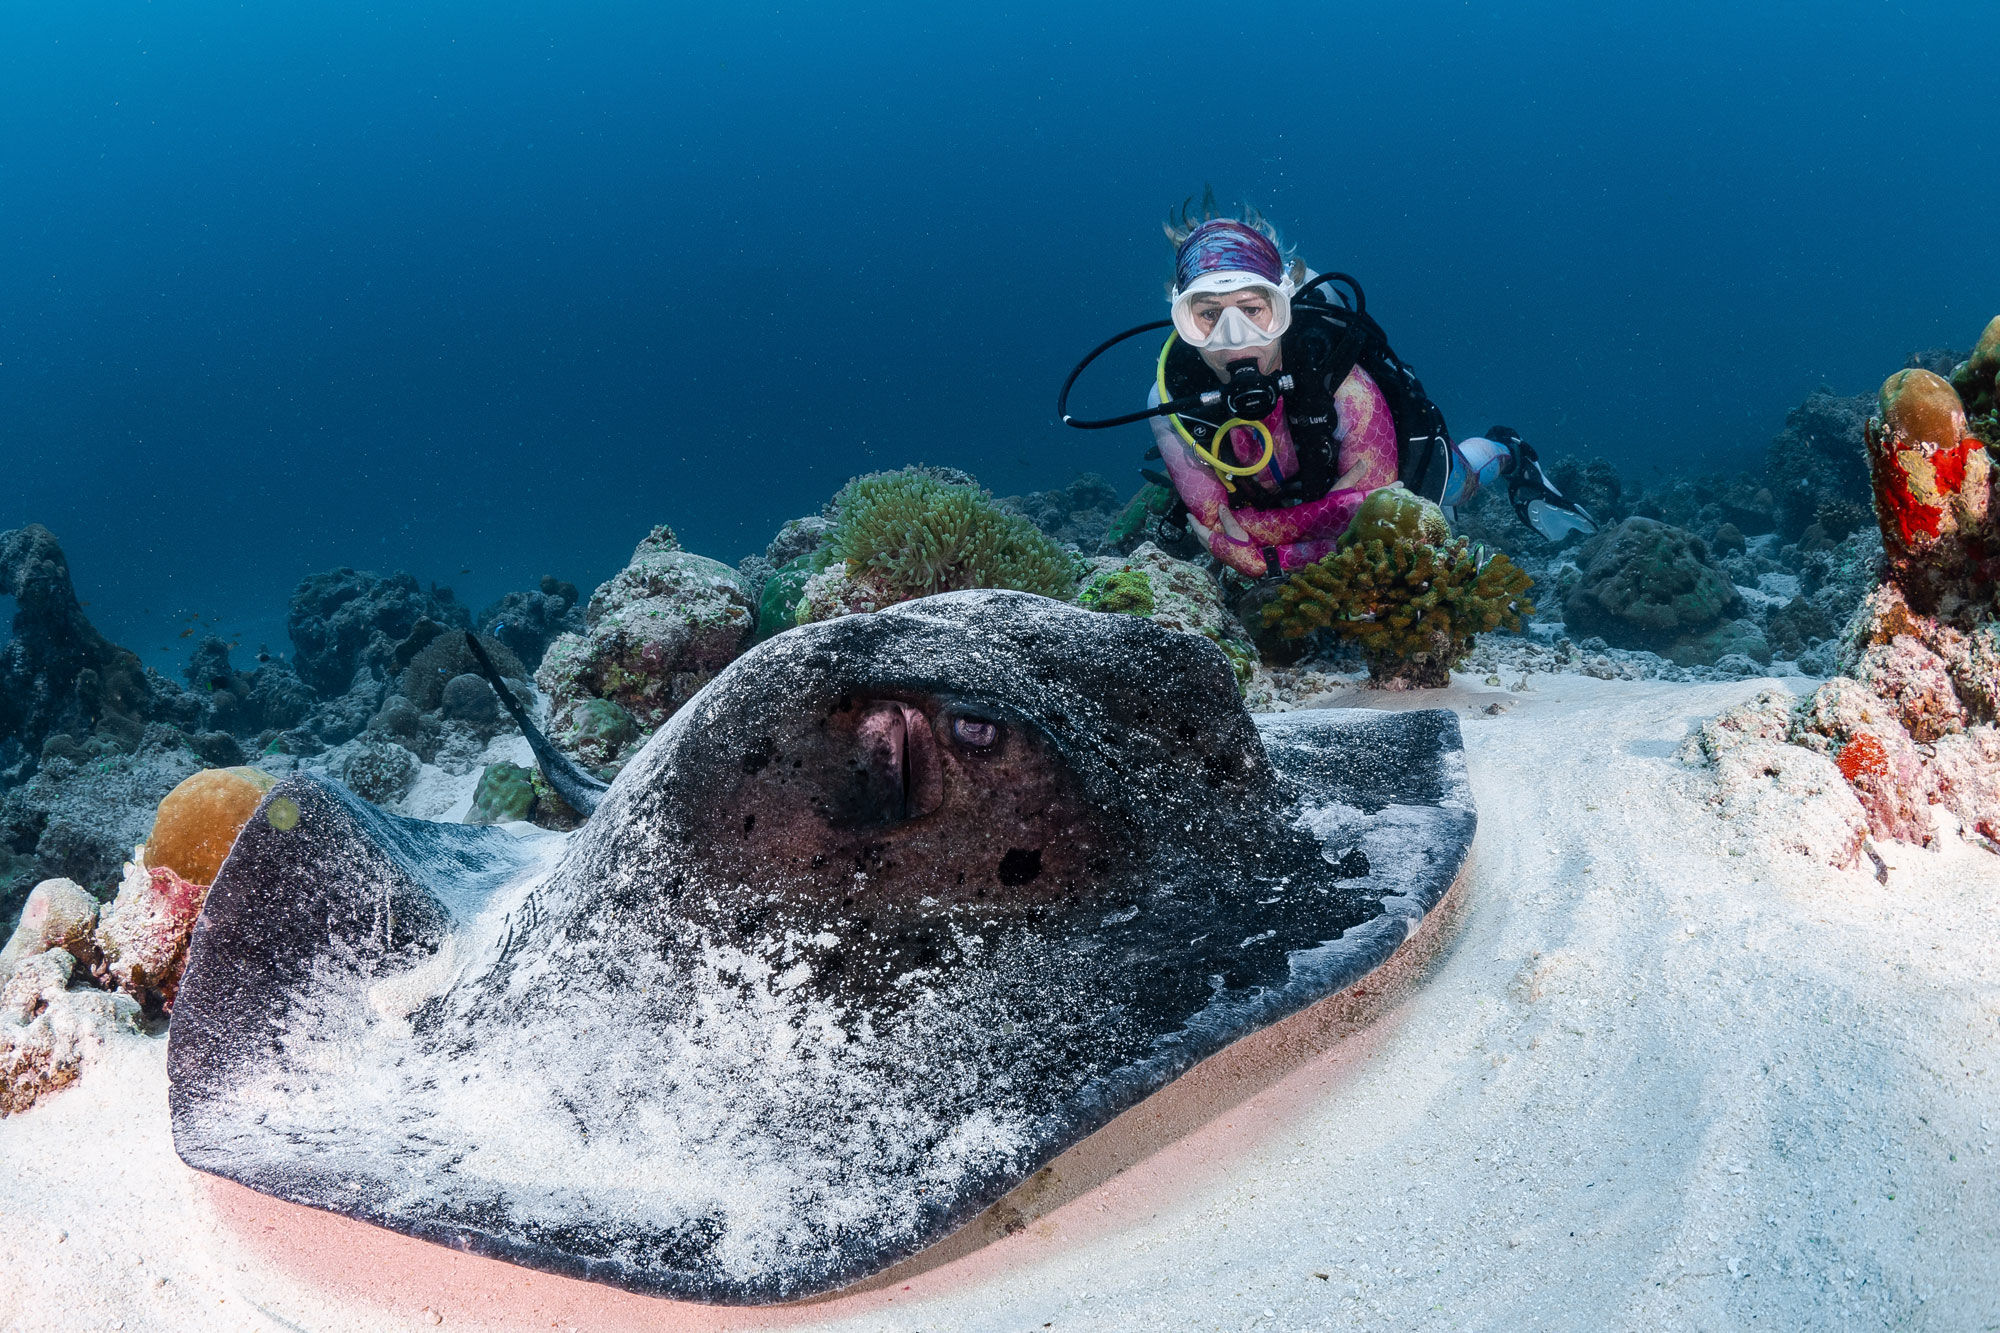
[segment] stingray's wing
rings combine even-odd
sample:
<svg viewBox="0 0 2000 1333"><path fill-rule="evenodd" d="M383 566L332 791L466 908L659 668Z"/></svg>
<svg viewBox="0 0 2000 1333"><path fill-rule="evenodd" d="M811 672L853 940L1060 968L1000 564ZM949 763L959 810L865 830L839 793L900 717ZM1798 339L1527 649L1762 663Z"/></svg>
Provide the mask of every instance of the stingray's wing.
<svg viewBox="0 0 2000 1333"><path fill-rule="evenodd" d="M929 974L859 1042L827 1018L841 1007L747 971L730 950L660 950L614 932L607 952L493 968L463 983L470 1007L438 1010L411 1041L370 1010L378 976L408 976L480 896L518 871L522 853L499 834L383 819L331 786L286 783L301 818L289 833L254 820L218 882L175 1017L173 1105L177 1148L189 1163L275 1194L483 1254L655 1294L738 1304L793 1299L845 1286L943 1238L1070 1145L1233 1041L1352 984L1386 959L1449 888L1466 858L1475 823L1456 719L1447 713L1318 712L1257 720L1266 747L1295 801L1244 837L1271 842L1270 893L1239 892L1228 869L1194 859L1135 896L997 924L957 970ZM392 908L401 952L385 959L376 934ZM597 867L649 883L659 866ZM548 987L517 984L540 967ZM534 916L532 893L509 916Z"/></svg>
<svg viewBox="0 0 2000 1333"><path fill-rule="evenodd" d="M169 1047L170 1098L176 1149L191 1165L293 1198L302 1197L296 1180L273 1180L267 1155L251 1151L233 1097L251 1071L265 1067L302 1024L338 1027L341 1014L313 1012L330 995L365 994L370 981L407 977L420 970L493 895L537 860L529 845L498 828L435 823L386 815L335 783L300 774L275 786L242 831L210 891L190 943L188 963L173 1013ZM322 1203L309 1189L303 1201Z"/></svg>

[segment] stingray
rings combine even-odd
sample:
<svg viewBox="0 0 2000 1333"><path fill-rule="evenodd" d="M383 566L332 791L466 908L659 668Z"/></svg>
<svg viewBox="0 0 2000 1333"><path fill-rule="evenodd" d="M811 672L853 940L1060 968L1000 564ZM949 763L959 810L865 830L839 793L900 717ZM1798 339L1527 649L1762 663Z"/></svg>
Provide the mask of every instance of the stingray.
<svg viewBox="0 0 2000 1333"><path fill-rule="evenodd" d="M1066 1148L1231 1042L1350 985L1386 960L1452 886L1476 824L1452 713L1333 710L1253 717L1242 708L1229 661L1208 639L1018 593L954 593L786 632L735 661L676 714L619 773L576 834L534 836L391 817L320 776L291 775L268 794L221 869L194 934L168 1052L174 1144L186 1163L266 1193L491 1257L656 1295L725 1303L792 1301L849 1285L943 1238Z"/></svg>

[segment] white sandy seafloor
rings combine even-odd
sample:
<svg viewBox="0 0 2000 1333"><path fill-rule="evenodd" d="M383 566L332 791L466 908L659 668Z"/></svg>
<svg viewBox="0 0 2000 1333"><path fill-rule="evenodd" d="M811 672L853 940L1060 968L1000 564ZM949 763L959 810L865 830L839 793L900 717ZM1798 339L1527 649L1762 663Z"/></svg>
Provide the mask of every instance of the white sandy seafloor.
<svg viewBox="0 0 2000 1333"><path fill-rule="evenodd" d="M172 1155L162 1040L127 1036L73 1088L0 1125L0 1323L6 1329L1314 1329L1985 1329L2000 1323L2000 857L1947 836L1935 852L1887 845L1888 883L1751 844L1703 801L1710 782L1672 757L1691 723L1751 697L1769 681L1694 685L1537 675L1516 695L1470 684L1397 702L1449 704L1461 711L1482 823L1470 868L1413 962L1237 1045L1078 1146L955 1239L855 1292L793 1307L732 1310L655 1301L460 1254L197 1176Z"/></svg>

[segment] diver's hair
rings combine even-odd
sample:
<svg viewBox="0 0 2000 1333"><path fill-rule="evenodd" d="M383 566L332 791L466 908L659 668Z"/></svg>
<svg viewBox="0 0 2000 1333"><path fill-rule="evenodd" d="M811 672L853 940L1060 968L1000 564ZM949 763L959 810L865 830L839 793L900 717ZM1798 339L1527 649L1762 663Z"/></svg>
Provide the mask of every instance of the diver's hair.
<svg viewBox="0 0 2000 1333"><path fill-rule="evenodd" d="M1233 217L1219 206L1212 185L1205 185L1199 203L1190 195L1176 211L1171 211L1163 225L1164 234L1177 251L1191 233L1203 223L1221 218L1238 221L1261 234L1276 247L1295 284L1305 282L1307 269L1294 247L1287 244L1274 224L1256 207L1246 202Z"/></svg>

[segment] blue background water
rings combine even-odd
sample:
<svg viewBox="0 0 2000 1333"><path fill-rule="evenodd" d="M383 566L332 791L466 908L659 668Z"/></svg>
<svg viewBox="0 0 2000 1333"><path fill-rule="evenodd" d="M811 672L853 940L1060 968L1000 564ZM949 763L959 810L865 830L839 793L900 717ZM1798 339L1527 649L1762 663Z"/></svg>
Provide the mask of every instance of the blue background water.
<svg viewBox="0 0 2000 1333"><path fill-rule="evenodd" d="M282 646L283 602L299 575L338 564L416 571L477 606L548 571L588 586L615 570L650 523L669 521L691 547L734 561L857 471L923 460L968 467L1000 494L1061 484L1083 468L1132 484L1144 428L1085 435L1054 423L1054 389L1095 340L1164 311L1166 209L1204 186L1260 203L1316 267L1347 268L1461 434L1507 420L1550 453L1600 453L1641 476L1759 463L1787 408L1816 386L1869 389L1917 346L1967 346L2000 304L2000 187L1990 131L2000 6L1966 3L1408 3L972 7L577 4L26 5L0 10L0 529L33 519L56 529L100 626L163 667L193 642L173 637L189 618ZM1145 372L1140 352L1090 383L1080 408L1135 406Z"/></svg>

